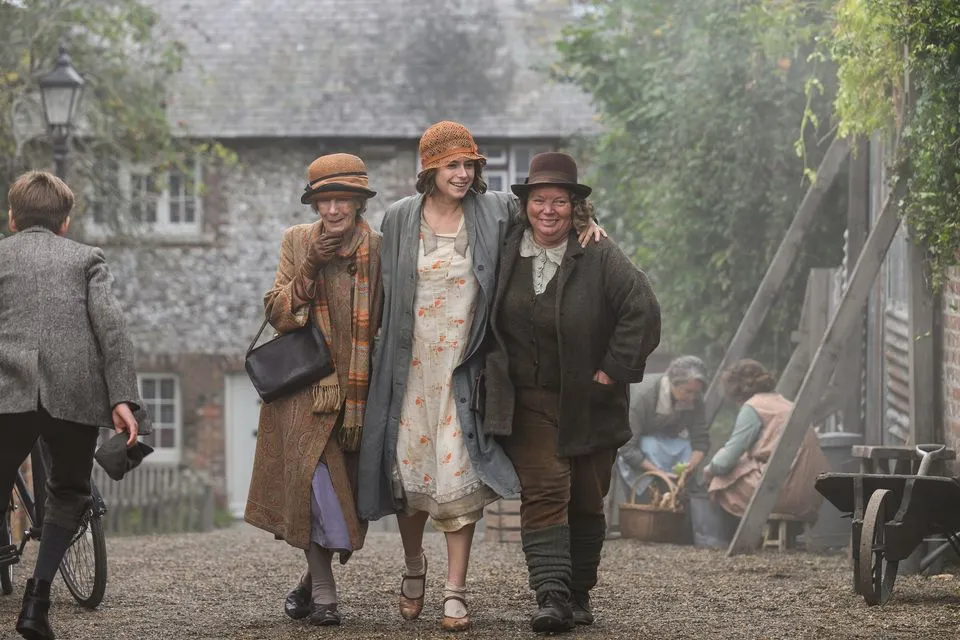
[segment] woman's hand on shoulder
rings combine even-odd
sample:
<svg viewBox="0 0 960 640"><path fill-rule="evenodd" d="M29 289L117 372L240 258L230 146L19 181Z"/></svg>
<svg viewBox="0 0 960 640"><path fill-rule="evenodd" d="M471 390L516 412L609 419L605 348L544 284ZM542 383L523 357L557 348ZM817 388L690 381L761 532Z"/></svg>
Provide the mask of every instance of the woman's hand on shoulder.
<svg viewBox="0 0 960 640"><path fill-rule="evenodd" d="M579 234L578 239L582 247L586 247L591 237L593 238L594 242L600 242L601 239L608 237L608 233L593 220L591 220L590 225L583 231Z"/></svg>

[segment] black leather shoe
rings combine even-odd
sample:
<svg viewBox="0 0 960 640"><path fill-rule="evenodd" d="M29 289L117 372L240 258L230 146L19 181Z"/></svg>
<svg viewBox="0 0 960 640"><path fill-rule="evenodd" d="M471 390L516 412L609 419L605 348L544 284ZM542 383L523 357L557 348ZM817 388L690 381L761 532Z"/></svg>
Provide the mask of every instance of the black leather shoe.
<svg viewBox="0 0 960 640"><path fill-rule="evenodd" d="M284 611L286 615L293 619L298 620L305 618L311 613L311 602L312 588L299 585L288 593L284 602Z"/></svg>
<svg viewBox="0 0 960 640"><path fill-rule="evenodd" d="M55 636L48 620L48 615L50 604L50 582L30 578L28 582L24 594L22 608L16 624L16 630L20 635L28 640L55 640Z"/></svg>
<svg viewBox="0 0 960 640"><path fill-rule="evenodd" d="M580 625L593 625L594 619L590 606L590 597L588 593L578 592L572 592L570 601L575 624Z"/></svg>
<svg viewBox="0 0 960 640"><path fill-rule="evenodd" d="M567 598L562 594L555 592L548 592L542 597L538 597L539 610L531 618L530 622L533 632L543 632L554 633L572 630L575 626L572 610Z"/></svg>
<svg viewBox="0 0 960 640"><path fill-rule="evenodd" d="M341 623L341 618L337 608L337 604L317 604L313 603L307 622L311 625L318 626L339 626Z"/></svg>

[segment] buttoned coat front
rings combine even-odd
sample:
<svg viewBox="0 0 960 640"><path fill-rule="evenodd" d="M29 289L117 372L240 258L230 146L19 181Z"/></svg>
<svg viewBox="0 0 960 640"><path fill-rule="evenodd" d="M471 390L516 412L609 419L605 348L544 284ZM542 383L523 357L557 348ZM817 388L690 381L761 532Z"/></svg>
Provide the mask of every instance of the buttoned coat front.
<svg viewBox="0 0 960 640"><path fill-rule="evenodd" d="M52 417L70 422L112 428L112 407L125 402L134 405L142 434L151 432L139 397L132 344L128 336L123 312L112 291L113 279L101 249L78 243L37 225L0 240L0 415L36 411L39 403Z"/></svg>
<svg viewBox="0 0 960 640"><path fill-rule="evenodd" d="M374 362L360 454L358 509L361 518L375 520L398 511L401 507L393 495L391 478L395 462L400 413L410 365L414 324L414 300L417 284L417 265L423 196L418 194L396 202L386 211L382 224L381 262L384 296L383 314L380 333L375 346ZM519 481L511 463L498 443L484 435L479 414L470 409L475 384L485 362L485 342L494 297L500 248L509 228L516 222L519 209L516 197L505 193L476 194L471 191L463 200L463 214L479 291L464 359L453 371L452 383L457 403L457 413L471 462L480 479L503 498L519 497Z"/></svg>
<svg viewBox="0 0 960 640"><path fill-rule="evenodd" d="M659 344L661 323L659 303L645 274L634 266L623 252L608 238L583 247L571 232L563 260L555 276L557 283L556 327L559 338L560 377L561 381L558 444L559 455L565 457L586 455L600 450L619 447L628 441L631 435L628 419L628 384L642 380L647 358ZM514 270L520 267L520 246L524 230L519 224L506 236L500 267L498 290L492 313L491 349L486 361L486 394L485 430L489 436L510 436L513 428L515 389L510 376L509 355L500 323L515 320L500 317L503 297ZM615 380L612 384L602 384L592 379L599 369Z"/></svg>

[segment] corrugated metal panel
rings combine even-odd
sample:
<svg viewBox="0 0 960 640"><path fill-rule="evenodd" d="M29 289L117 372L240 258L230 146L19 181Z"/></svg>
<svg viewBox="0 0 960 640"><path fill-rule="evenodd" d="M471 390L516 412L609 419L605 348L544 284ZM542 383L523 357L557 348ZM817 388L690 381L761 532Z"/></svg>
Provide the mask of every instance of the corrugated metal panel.
<svg viewBox="0 0 960 640"><path fill-rule="evenodd" d="M909 334L907 310L898 306L887 307L884 317L884 417L885 428L891 440L890 444L906 444L910 439L909 411L910 383L909 360Z"/></svg>

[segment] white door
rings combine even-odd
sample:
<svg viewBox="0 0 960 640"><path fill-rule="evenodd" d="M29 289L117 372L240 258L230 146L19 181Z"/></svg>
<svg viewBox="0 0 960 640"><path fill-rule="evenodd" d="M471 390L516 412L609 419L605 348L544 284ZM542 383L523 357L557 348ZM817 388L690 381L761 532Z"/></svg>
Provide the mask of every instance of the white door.
<svg viewBox="0 0 960 640"><path fill-rule="evenodd" d="M225 418L227 458L227 474L229 509L234 517L242 519L252 472L256 444L257 430L261 401L245 372L226 375L225 380Z"/></svg>

